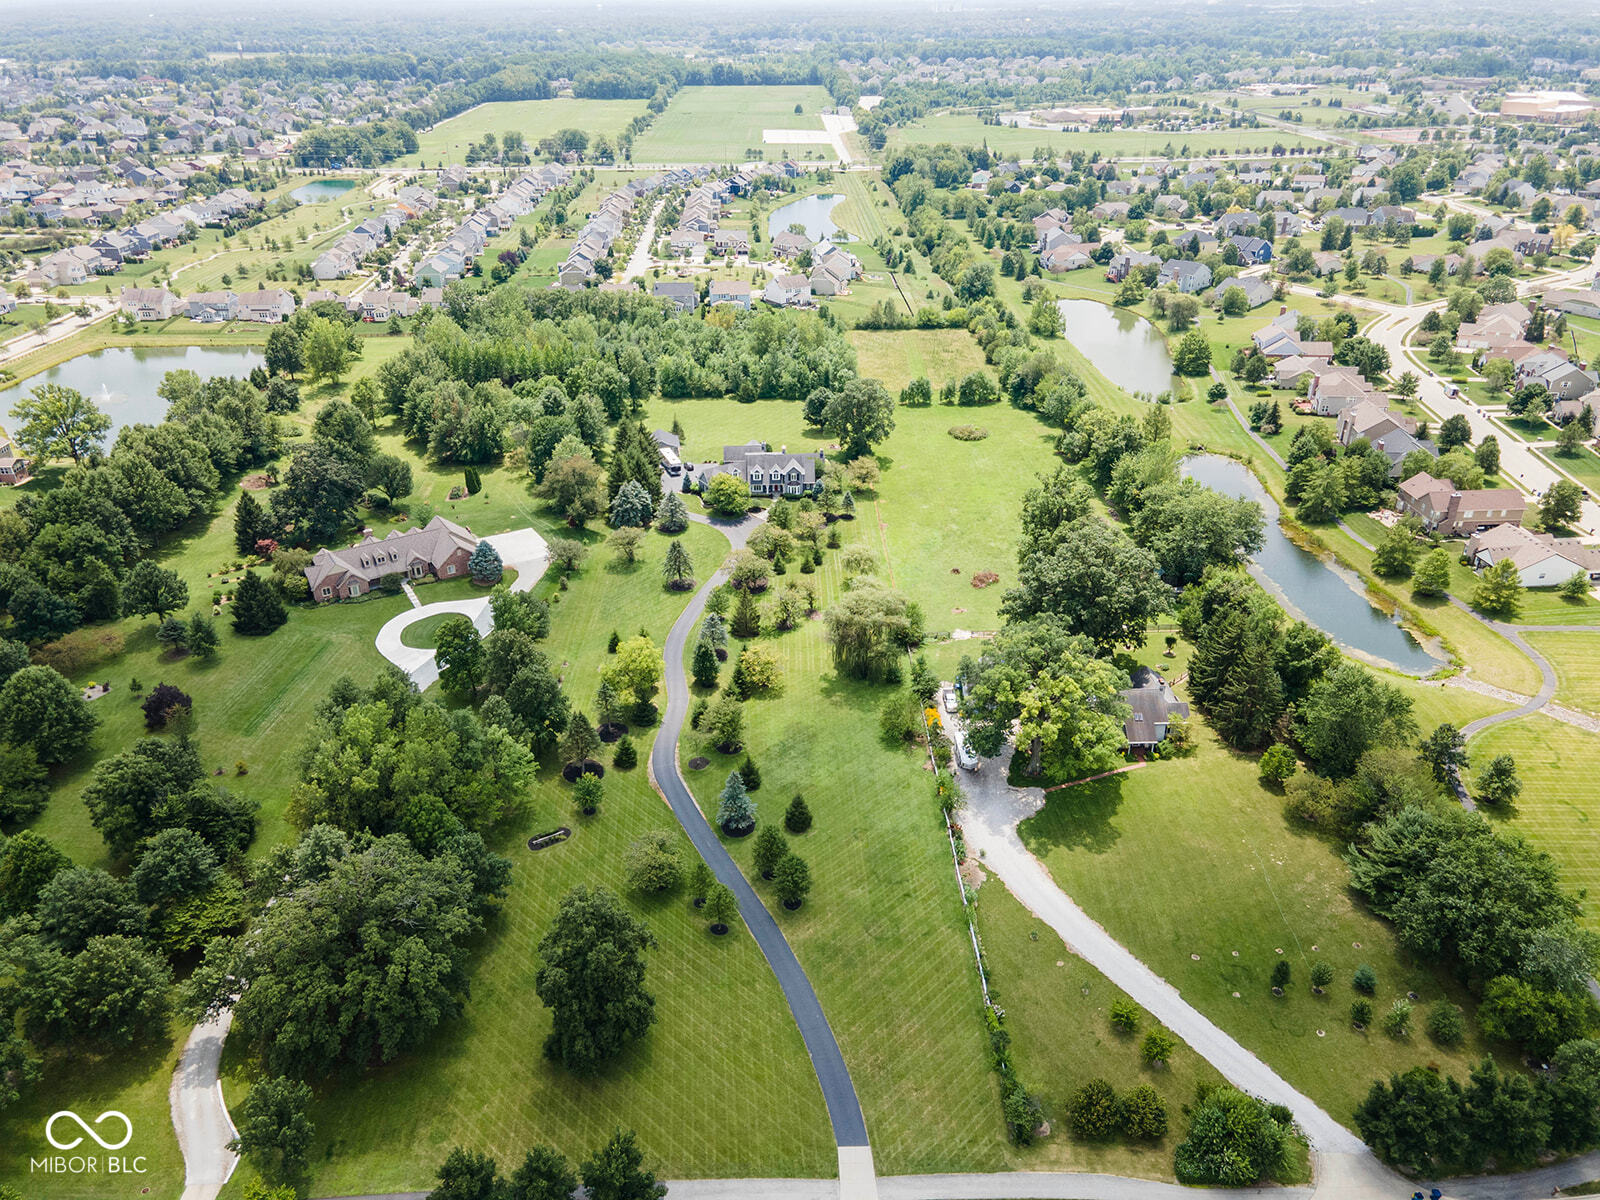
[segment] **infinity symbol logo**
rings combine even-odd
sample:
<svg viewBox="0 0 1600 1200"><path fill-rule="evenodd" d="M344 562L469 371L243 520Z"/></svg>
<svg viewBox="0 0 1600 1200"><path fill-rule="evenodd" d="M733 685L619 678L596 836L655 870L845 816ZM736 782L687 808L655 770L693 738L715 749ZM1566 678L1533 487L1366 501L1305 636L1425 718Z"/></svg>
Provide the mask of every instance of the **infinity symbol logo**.
<svg viewBox="0 0 1600 1200"><path fill-rule="evenodd" d="M77 1147L84 1141L83 1136L79 1136L70 1141L58 1141L52 1132L58 1119L69 1118L86 1135L106 1150L117 1150L127 1145L132 1136L132 1121L121 1111L110 1110L99 1115L94 1123L97 1127L108 1118L117 1118L125 1125L125 1132L120 1141L109 1142L101 1138L95 1130L73 1111L62 1110L54 1113L48 1118L45 1131L47 1139L52 1146L60 1150L69 1150Z"/></svg>

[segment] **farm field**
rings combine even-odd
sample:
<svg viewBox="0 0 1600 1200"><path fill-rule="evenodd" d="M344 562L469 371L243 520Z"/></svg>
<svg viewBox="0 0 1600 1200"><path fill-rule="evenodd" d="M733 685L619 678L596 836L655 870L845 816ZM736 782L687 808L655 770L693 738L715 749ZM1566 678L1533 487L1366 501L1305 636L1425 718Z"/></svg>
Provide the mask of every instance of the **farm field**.
<svg viewBox="0 0 1600 1200"><path fill-rule="evenodd" d="M1269 154L1274 146L1313 151L1326 145L1319 140L1270 127L1182 132L1145 131L1120 129L1102 133L1067 133L1044 129L985 124L976 114L936 113L890 130L887 149L891 151L907 146L947 143L959 145L984 145L1001 154L1030 157L1035 148L1047 148L1056 155L1077 151L1099 152L1103 157L1184 157L1205 155L1210 152Z"/></svg>
<svg viewBox="0 0 1600 1200"><path fill-rule="evenodd" d="M1513 754L1524 787L1510 813L1484 810L1509 831L1519 832L1558 861L1564 886L1571 892L1587 889L1582 904L1582 919L1589 928L1600 931L1600 804L1594 784L1595 763L1600 762L1600 737L1538 714L1489 728L1469 742L1474 766L1480 766L1499 753ZM1535 635L1543 640L1555 635ZM1592 650L1586 657L1592 663Z"/></svg>
<svg viewBox="0 0 1600 1200"><path fill-rule="evenodd" d="M547 100L503 101L481 104L418 133L418 153L396 160L399 166L439 166L464 163L467 148L482 141L484 133L493 133L498 138L507 131L521 132L530 151L543 139L563 129L574 128L587 132L592 141L601 135L613 139L628 127L633 118L646 112L644 100L615 100L556 98Z"/></svg>
<svg viewBox="0 0 1600 1200"><path fill-rule="evenodd" d="M667 108L634 143L633 160L640 163L740 163L750 160L776 161L792 157L799 161L835 161L831 145L824 143L787 145L763 143L763 130L771 128L822 130L819 112L833 102L821 86L703 86L682 88L674 94ZM794 112L798 103L804 112Z"/></svg>
<svg viewBox="0 0 1600 1200"><path fill-rule="evenodd" d="M1208 728L1200 731L1193 755L1053 794L1040 814L1023 823L1021 835L1067 893L1187 999L1345 1124L1373 1079L1416 1063L1433 1062L1458 1075L1489 1049L1474 1035L1456 1051L1437 1047L1421 1034L1401 1044L1378 1032L1357 1033L1349 1026L1350 977L1359 964L1370 964L1380 980L1374 1007L1382 1012L1396 997L1415 990L1422 1006L1442 997L1471 1009L1472 999L1449 974L1408 960L1387 924L1366 913L1350 891L1337 847L1288 823L1280 797L1259 784L1254 759L1224 749ZM1313 961L1332 964L1336 981L1323 998L1311 995L1305 981ZM1269 992L1269 974L1281 955L1292 966L1294 981L1281 999ZM1463 715L1477 706L1452 700Z"/></svg>

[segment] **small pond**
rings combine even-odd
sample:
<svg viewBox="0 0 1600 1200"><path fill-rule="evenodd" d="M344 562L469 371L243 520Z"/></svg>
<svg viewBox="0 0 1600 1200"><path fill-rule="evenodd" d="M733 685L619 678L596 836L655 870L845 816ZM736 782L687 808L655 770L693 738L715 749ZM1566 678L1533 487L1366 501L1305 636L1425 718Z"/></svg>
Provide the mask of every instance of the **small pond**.
<svg viewBox="0 0 1600 1200"><path fill-rule="evenodd" d="M1126 391L1147 393L1152 396L1175 388L1172 365L1163 336L1150 322L1131 312L1086 299L1065 299L1057 302L1063 319L1065 337L1113 383Z"/></svg>
<svg viewBox="0 0 1600 1200"><path fill-rule="evenodd" d="M1282 601L1286 610L1323 630L1344 649L1411 674L1424 675L1443 665L1444 660L1424 647L1392 617L1371 604L1358 576L1294 544L1278 525L1279 506L1244 464L1220 455L1196 455L1182 460L1181 473L1221 493L1256 500L1265 513L1264 546L1251 563L1251 573Z"/></svg>
<svg viewBox="0 0 1600 1200"><path fill-rule="evenodd" d="M357 185L353 179L316 179L291 192L291 198L300 203L314 203L339 197Z"/></svg>
<svg viewBox="0 0 1600 1200"><path fill-rule="evenodd" d="M793 224L804 225L806 236L814 242L826 239L837 242L853 240L851 235L839 229L830 217L833 210L844 198L841 194L815 194L781 206L768 216L768 238L785 231Z"/></svg>
<svg viewBox="0 0 1600 1200"><path fill-rule="evenodd" d="M7 412L32 389L46 383L60 384L81 392L113 419L105 444L108 449L114 444L118 431L127 424L157 424L163 419L168 404L156 391L167 371L189 368L204 379L220 375L243 377L264 361L259 347L241 346L180 346L153 348L112 348L81 355L27 378L10 390L3 403Z"/></svg>

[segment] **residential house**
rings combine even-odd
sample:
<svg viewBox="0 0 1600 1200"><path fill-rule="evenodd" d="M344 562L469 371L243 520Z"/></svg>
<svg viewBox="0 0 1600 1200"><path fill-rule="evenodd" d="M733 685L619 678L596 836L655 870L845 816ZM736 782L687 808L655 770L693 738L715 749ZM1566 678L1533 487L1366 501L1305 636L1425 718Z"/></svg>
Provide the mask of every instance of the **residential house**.
<svg viewBox="0 0 1600 1200"><path fill-rule="evenodd" d="M279 289L262 289L255 292L248 292L240 295L238 319L259 323L280 323L289 319L295 311L295 300L289 292Z"/></svg>
<svg viewBox="0 0 1600 1200"><path fill-rule="evenodd" d="M1272 258L1272 244L1261 238L1235 234L1226 240L1237 248L1240 262L1247 265L1257 265L1269 262Z"/></svg>
<svg viewBox="0 0 1600 1200"><path fill-rule="evenodd" d="M1188 703L1176 699L1171 687L1161 675L1149 667L1139 666L1130 675L1131 687L1119 692L1119 697L1132 711L1124 722L1124 733L1129 749L1136 752L1148 752L1165 740L1174 717L1188 718L1190 712Z"/></svg>
<svg viewBox="0 0 1600 1200"><path fill-rule="evenodd" d="M1067 244L1046 251L1039 256L1040 268L1052 273L1061 273L1089 266L1093 260L1090 252L1094 247Z"/></svg>
<svg viewBox="0 0 1600 1200"><path fill-rule="evenodd" d="M466 528L437 515L424 528L390 532L382 541L371 535L346 549L319 549L305 570L313 599L320 603L336 599L354 598L369 593L383 577L396 574L411 581L430 574L438 578L461 577L467 573L467 563L479 540Z"/></svg>
<svg viewBox="0 0 1600 1200"><path fill-rule="evenodd" d="M194 293L184 299L185 313L189 320L201 323L221 323L237 319L239 312L239 296L230 290Z"/></svg>
<svg viewBox="0 0 1600 1200"><path fill-rule="evenodd" d="M26 481L31 476L31 464L12 440L9 434L0 428L0 483L14 486Z"/></svg>
<svg viewBox="0 0 1600 1200"><path fill-rule="evenodd" d="M1175 258L1167 261L1162 267L1158 277L1158 284L1163 286L1174 285L1180 293L1190 294L1198 292L1210 285L1212 278L1211 269L1204 263Z"/></svg>
<svg viewBox="0 0 1600 1200"><path fill-rule="evenodd" d="M766 303L780 307L810 306L811 300L811 289L810 282L806 276L795 274L780 274L772 279L767 285L763 293L763 299Z"/></svg>
<svg viewBox="0 0 1600 1200"><path fill-rule="evenodd" d="M803 234L786 230L773 235L771 244L774 255L781 259L796 259L812 248L813 242Z"/></svg>
<svg viewBox="0 0 1600 1200"><path fill-rule="evenodd" d="M122 287L120 294L120 310L140 321L164 321L173 316L177 298L165 288Z"/></svg>
<svg viewBox="0 0 1600 1200"><path fill-rule="evenodd" d="M720 304L731 304L748 311L752 303L752 289L750 283L740 280L715 280L710 283L706 303L712 306Z"/></svg>
<svg viewBox="0 0 1600 1200"><path fill-rule="evenodd" d="M1227 279L1219 286L1218 293L1224 298L1231 289L1243 290L1247 305L1251 309L1259 307L1271 301L1276 296L1276 290L1270 282L1258 276L1238 276Z"/></svg>
<svg viewBox="0 0 1600 1200"><path fill-rule="evenodd" d="M1315 373L1307 393L1312 413L1323 416L1334 416L1347 407L1372 395L1374 390L1354 367L1335 366Z"/></svg>
<svg viewBox="0 0 1600 1200"><path fill-rule="evenodd" d="M1106 278L1112 282L1122 282L1133 270L1147 266L1159 267L1163 265L1160 257L1135 250L1125 250L1116 254L1108 263Z"/></svg>
<svg viewBox="0 0 1600 1200"><path fill-rule="evenodd" d="M1425 530L1449 536L1469 536L1485 529L1504 524L1520 525L1525 515L1526 502L1521 492L1511 488L1461 490L1450 479L1437 479L1424 471L1399 484L1396 505L1398 512L1419 517Z"/></svg>
<svg viewBox="0 0 1600 1200"><path fill-rule="evenodd" d="M822 487L819 471L824 458L822 452L806 452L768 451L764 443L753 441L744 445L724 446L722 464L708 464L696 480L702 488L717 474L729 474L746 481L752 496L802 496L819 494Z"/></svg>
<svg viewBox="0 0 1600 1200"><path fill-rule="evenodd" d="M1555 538L1548 534L1535 533L1513 524L1501 524L1470 536L1466 546L1466 555L1475 568L1483 568L1508 559L1516 566L1520 583L1525 587L1554 587L1577 575L1585 575L1592 579L1600 578L1600 549L1569 538Z"/></svg>

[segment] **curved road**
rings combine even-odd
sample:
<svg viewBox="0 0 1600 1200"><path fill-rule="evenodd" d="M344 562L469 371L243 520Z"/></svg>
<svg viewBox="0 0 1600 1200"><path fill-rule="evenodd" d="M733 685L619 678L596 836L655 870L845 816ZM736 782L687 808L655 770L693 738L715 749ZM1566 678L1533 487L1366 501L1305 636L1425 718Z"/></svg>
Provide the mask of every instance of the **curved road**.
<svg viewBox="0 0 1600 1200"><path fill-rule="evenodd" d="M720 569L698 590L671 629L664 648L667 706L650 754L650 773L684 830L717 879L734 891L742 917L776 976L816 1071L839 1151L839 1200L869 1200L877 1195L870 1147L860 1105L839 1047L812 986L774 918L729 855L689 791L678 768L678 743L689 705L689 686L683 667L684 654L702 616L710 591L727 577ZM734 548L740 547L761 519L747 519L733 526L709 522L727 534Z"/></svg>

